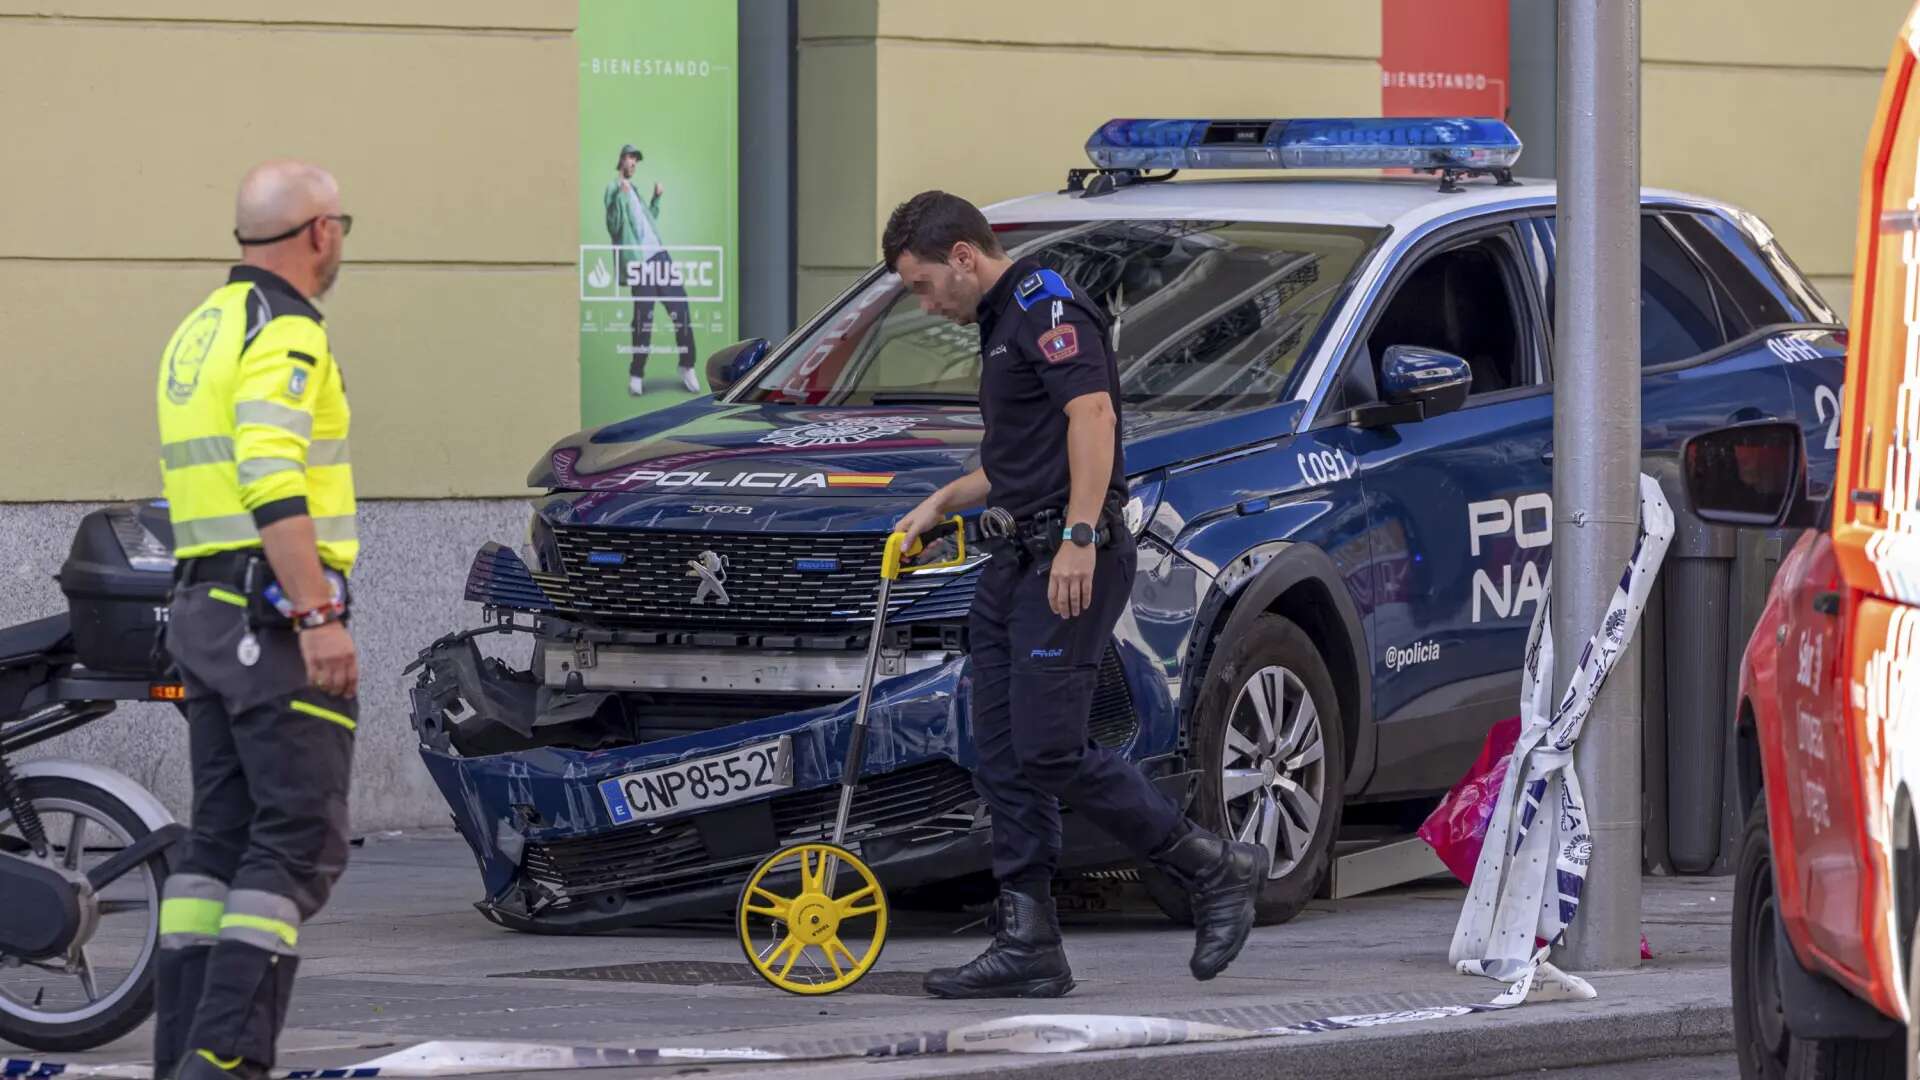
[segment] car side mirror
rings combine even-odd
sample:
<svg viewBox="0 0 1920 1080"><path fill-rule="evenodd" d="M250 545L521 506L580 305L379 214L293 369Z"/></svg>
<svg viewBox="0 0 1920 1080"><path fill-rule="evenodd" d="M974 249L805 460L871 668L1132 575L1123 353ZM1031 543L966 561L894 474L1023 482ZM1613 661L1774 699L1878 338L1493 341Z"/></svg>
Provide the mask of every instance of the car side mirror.
<svg viewBox="0 0 1920 1080"><path fill-rule="evenodd" d="M770 344L765 338L755 338L728 346L716 351L709 356L705 368L709 387L715 395L723 393L755 366L765 356Z"/></svg>
<svg viewBox="0 0 1920 1080"><path fill-rule="evenodd" d="M1806 464L1803 435L1798 425L1789 422L1765 421L1710 430L1689 438L1680 452L1684 483L1695 515L1708 522L1724 525L1770 527L1807 524L1817 517L1817 509L1805 495Z"/></svg>
<svg viewBox="0 0 1920 1080"><path fill-rule="evenodd" d="M1386 350L1381 369L1381 391L1384 401L1398 405L1420 403L1426 418L1458 410L1466 403L1473 377L1467 361L1456 355L1439 350L1407 345L1394 345Z"/></svg>
<svg viewBox="0 0 1920 1080"><path fill-rule="evenodd" d="M1380 369L1379 384L1380 402L1358 407L1348 412L1346 422L1357 427L1371 428L1418 421L1461 409L1468 397L1472 380L1471 368L1463 358L1440 350L1408 345L1395 345L1387 348Z"/></svg>

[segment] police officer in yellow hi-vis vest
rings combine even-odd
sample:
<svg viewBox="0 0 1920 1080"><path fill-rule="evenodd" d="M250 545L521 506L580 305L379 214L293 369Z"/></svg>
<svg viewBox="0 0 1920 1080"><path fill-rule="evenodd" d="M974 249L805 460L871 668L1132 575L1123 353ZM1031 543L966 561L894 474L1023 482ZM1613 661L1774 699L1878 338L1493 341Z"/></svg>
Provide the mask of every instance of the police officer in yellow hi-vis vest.
<svg viewBox="0 0 1920 1080"><path fill-rule="evenodd" d="M276 160L250 170L238 191L235 235L244 255L223 284L182 322L162 354L157 389L161 461L178 565L166 641L186 685L193 792L192 831L185 854L165 883L160 918L155 1076L189 1078L262 1077L272 1065L297 966L300 924L320 910L346 863L349 777L356 721L357 661L349 633L347 580L358 551L344 384L315 301L335 280L351 218L341 212L337 183L326 171L304 163Z"/></svg>

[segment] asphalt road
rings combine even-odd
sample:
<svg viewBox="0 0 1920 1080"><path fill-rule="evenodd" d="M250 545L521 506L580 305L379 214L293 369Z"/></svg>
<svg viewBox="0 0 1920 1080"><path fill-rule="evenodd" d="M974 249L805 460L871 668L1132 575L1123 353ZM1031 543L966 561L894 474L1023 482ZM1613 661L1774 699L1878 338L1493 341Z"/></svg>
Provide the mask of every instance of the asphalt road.
<svg viewBox="0 0 1920 1080"><path fill-rule="evenodd" d="M1637 1062L1504 1074L1498 1080L1634 1080L1738 1080L1739 1069L1736 1057L1732 1053L1715 1056L1678 1058L1672 1057Z"/></svg>

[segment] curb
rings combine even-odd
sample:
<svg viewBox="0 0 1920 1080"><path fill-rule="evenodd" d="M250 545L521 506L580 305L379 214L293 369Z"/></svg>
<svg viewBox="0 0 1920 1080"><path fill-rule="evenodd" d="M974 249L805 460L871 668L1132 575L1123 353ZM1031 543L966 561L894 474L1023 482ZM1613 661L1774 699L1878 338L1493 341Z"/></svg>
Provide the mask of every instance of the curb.
<svg viewBox="0 0 1920 1080"><path fill-rule="evenodd" d="M1105 1051L1066 1055L1003 1055L924 1069L902 1069L889 1075L935 1075L951 1078L986 1078L1039 1071L1052 1080L1160 1080L1228 1076L1241 1080L1380 1080L1384 1077L1417 1077L1427 1080L1486 1077L1536 1070L1721 1053L1732 1049L1733 1023L1730 1003L1675 1006L1598 1001L1574 1005L1522 1008L1510 1012L1306 1036L1168 1047L1156 1050ZM865 1062L862 1072L882 1063Z"/></svg>

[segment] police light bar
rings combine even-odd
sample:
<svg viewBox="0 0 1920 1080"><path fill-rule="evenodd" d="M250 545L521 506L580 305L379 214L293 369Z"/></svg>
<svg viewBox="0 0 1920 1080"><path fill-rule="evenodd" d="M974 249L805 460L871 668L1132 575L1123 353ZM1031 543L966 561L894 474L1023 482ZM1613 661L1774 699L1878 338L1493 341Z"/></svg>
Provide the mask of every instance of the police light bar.
<svg viewBox="0 0 1920 1080"><path fill-rule="evenodd" d="M1086 143L1087 156L1101 169L1228 169L1407 168L1480 172L1510 169L1523 149L1517 134L1497 118L1430 118L1331 118L1232 120L1180 119L1114 119L1101 126Z"/></svg>

